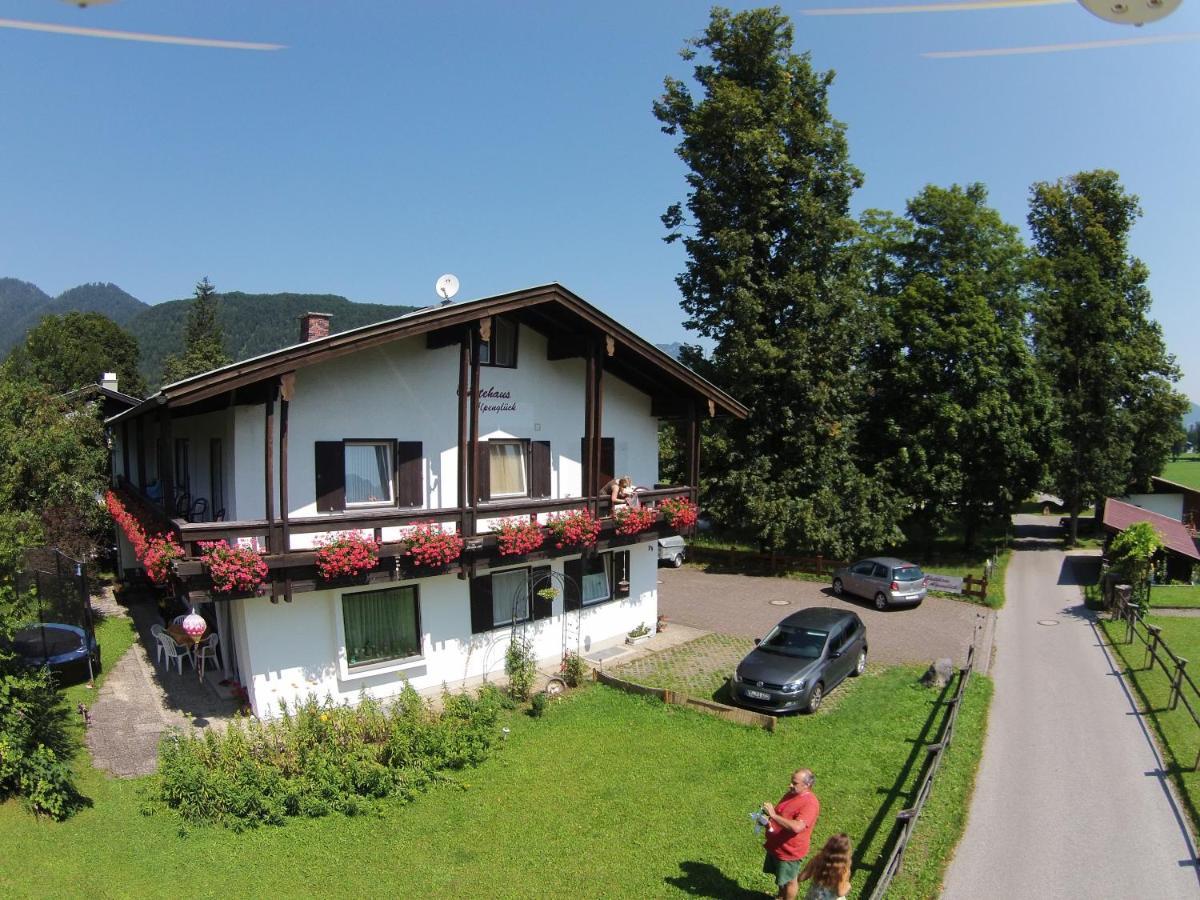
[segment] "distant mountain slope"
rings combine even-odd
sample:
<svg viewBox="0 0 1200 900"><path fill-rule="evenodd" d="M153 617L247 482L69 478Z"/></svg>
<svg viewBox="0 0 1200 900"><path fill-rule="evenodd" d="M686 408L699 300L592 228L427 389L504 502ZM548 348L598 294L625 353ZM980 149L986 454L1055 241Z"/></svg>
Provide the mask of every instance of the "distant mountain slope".
<svg viewBox="0 0 1200 900"><path fill-rule="evenodd" d="M1184 415L1183 419L1185 429L1194 423L1200 422L1200 405L1192 401L1190 410Z"/></svg>
<svg viewBox="0 0 1200 900"><path fill-rule="evenodd" d="M69 312L99 312L122 326L148 307L112 283L91 283L72 288L52 299L35 285L12 278L2 278L0 282L0 356L4 356L14 347L22 342L27 332L36 326L44 316L52 314L59 315Z"/></svg>
<svg viewBox="0 0 1200 900"><path fill-rule="evenodd" d="M234 360L242 360L297 343L299 339L299 316L308 311L332 313L331 332L337 333L399 316L417 307L352 302L338 295L281 293L277 294L250 294L231 292L220 295L220 316L226 339L226 350ZM186 317L190 299L169 301L146 308L123 326L138 339L141 350L141 370L151 385L160 383L163 360L167 355L181 351Z"/></svg>

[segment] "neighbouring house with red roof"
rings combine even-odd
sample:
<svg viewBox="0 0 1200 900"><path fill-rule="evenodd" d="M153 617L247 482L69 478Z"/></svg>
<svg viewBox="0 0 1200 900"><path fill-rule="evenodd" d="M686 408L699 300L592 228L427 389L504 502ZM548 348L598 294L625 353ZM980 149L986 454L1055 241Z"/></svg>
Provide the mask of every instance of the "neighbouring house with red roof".
<svg viewBox="0 0 1200 900"><path fill-rule="evenodd" d="M1200 491L1195 488L1159 477L1152 477L1151 488L1148 493L1131 494L1121 498L1124 502L1156 512L1181 522L1195 535L1200 524Z"/></svg>
<svg viewBox="0 0 1200 900"><path fill-rule="evenodd" d="M1200 563L1200 551L1192 531L1178 519L1118 499L1108 498L1104 504L1102 527L1111 537L1140 522L1149 522L1163 538L1167 578L1171 580L1190 581L1193 566Z"/></svg>

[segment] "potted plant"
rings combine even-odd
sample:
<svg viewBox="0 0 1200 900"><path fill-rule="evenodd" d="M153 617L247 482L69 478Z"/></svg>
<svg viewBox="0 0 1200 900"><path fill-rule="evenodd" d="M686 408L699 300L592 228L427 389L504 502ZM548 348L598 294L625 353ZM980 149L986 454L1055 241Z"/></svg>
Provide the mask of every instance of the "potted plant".
<svg viewBox="0 0 1200 900"><path fill-rule="evenodd" d="M342 576L356 576L365 573L377 565L380 544L372 538L367 538L356 532L338 532L317 539L316 564L322 579L329 580Z"/></svg>
<svg viewBox="0 0 1200 900"><path fill-rule="evenodd" d="M522 555L535 551L544 544L545 534L535 519L507 518L493 525L491 530L498 535L498 546L501 556Z"/></svg>
<svg viewBox="0 0 1200 900"><path fill-rule="evenodd" d="M222 540L213 542L200 542L201 560L209 572L214 591L223 593L237 591L253 591L266 579L268 567L261 554L251 547L233 546Z"/></svg>
<svg viewBox="0 0 1200 900"><path fill-rule="evenodd" d="M678 531L685 531L695 526L698 516L698 507L687 498L670 498L663 501L660 505L666 517L672 528Z"/></svg>
<svg viewBox="0 0 1200 900"><path fill-rule="evenodd" d="M581 509L552 515L548 523L548 528L553 535L556 549L585 548L595 544L600 530L600 523L587 510Z"/></svg>
<svg viewBox="0 0 1200 900"><path fill-rule="evenodd" d="M631 536L650 529L656 524L658 516L656 510L648 507L625 507L617 510L614 516L616 523L615 533L622 536Z"/></svg>
<svg viewBox="0 0 1200 900"><path fill-rule="evenodd" d="M633 645L639 644L651 638L652 632L648 624L643 622L627 633L626 644Z"/></svg>
<svg viewBox="0 0 1200 900"><path fill-rule="evenodd" d="M454 532L443 531L440 524L435 522L417 523L406 537L409 545L405 553L415 565L426 567L443 567L452 563L460 557L464 546L461 536Z"/></svg>

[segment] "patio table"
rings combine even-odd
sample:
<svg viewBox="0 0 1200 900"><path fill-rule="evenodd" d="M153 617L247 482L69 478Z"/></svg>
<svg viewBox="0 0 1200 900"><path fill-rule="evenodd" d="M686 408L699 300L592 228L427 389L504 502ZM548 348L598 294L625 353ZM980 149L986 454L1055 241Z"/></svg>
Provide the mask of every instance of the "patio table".
<svg viewBox="0 0 1200 900"><path fill-rule="evenodd" d="M188 649L192 656L192 661L200 679L203 679L204 671L204 657L194 652L196 647L205 642L211 634L211 630L198 637L194 637L186 632L179 623L173 623L166 628L167 634L179 645Z"/></svg>

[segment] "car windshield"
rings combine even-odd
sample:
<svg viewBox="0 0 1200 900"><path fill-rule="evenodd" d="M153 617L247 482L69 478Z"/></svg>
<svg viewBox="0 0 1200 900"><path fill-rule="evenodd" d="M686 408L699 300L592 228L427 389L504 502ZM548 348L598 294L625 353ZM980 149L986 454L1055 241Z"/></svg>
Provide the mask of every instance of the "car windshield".
<svg viewBox="0 0 1200 900"><path fill-rule="evenodd" d="M894 579L898 581L915 581L920 580L925 576L919 566L913 565L898 567L894 569L893 574Z"/></svg>
<svg viewBox="0 0 1200 900"><path fill-rule="evenodd" d="M758 644L758 649L787 656L808 659L819 659L829 632L819 630L778 625Z"/></svg>

